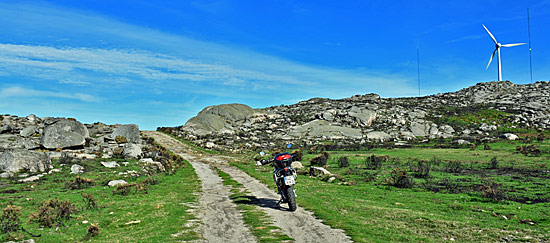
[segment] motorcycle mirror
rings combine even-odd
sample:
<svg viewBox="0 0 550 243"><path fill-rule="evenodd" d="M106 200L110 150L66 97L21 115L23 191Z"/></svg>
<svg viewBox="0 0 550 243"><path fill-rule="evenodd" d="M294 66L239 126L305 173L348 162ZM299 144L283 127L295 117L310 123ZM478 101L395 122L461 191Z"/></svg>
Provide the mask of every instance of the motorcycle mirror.
<svg viewBox="0 0 550 243"><path fill-rule="evenodd" d="M263 152L262 150L260 153L261 156L264 156L265 154L264 150Z"/></svg>
<svg viewBox="0 0 550 243"><path fill-rule="evenodd" d="M289 150L292 146L292 144L288 144L287 147Z"/></svg>

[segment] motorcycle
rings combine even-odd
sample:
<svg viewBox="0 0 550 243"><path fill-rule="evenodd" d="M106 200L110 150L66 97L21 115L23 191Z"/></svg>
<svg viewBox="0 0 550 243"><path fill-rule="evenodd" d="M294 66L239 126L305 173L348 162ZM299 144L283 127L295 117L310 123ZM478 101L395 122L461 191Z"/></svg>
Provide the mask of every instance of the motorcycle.
<svg viewBox="0 0 550 243"><path fill-rule="evenodd" d="M297 196L294 189L294 185L296 184L297 174L296 170L291 166L292 160L292 155L286 152L284 153L280 153L274 156L274 158L269 160L262 160L257 162L257 166L273 163L274 167L273 177L274 181L277 186L278 192L281 196L281 198L277 204L278 206L282 203L288 203L289 211L294 211L297 209L296 202L296 198ZM262 151L260 155L264 156L266 154ZM290 145L287 147L290 148Z"/></svg>

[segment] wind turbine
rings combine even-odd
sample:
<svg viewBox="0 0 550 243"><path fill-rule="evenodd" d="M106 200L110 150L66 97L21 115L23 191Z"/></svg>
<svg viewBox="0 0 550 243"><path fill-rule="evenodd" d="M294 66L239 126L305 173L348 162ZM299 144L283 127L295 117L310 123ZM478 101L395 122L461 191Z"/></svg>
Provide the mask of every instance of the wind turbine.
<svg viewBox="0 0 550 243"><path fill-rule="evenodd" d="M487 70L496 52L497 53L498 51L498 81L502 81L501 68L501 62L500 51L500 47L510 47L522 45L527 44L525 43L505 44L498 43L494 36L491 33L482 23L483 26L494 42L496 46L496 47L492 55L486 68L486 70Z"/></svg>

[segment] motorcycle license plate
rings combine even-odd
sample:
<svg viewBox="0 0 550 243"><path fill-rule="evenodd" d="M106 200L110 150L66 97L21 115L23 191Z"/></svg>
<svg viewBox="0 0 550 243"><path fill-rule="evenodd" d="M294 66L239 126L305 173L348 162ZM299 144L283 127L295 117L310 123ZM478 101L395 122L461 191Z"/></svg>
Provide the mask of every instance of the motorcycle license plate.
<svg viewBox="0 0 550 243"><path fill-rule="evenodd" d="M295 180L294 176L287 176L283 179L285 180L285 184L288 185L293 185L295 184Z"/></svg>

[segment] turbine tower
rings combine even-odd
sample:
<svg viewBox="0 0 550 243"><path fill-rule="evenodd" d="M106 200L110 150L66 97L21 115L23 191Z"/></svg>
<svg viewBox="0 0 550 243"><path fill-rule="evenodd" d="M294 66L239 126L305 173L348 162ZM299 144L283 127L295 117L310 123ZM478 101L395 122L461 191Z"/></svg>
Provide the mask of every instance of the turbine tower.
<svg viewBox="0 0 550 243"><path fill-rule="evenodd" d="M498 51L498 81L502 81L501 66L500 47L510 47L522 45L527 44L525 43L505 44L498 43L494 36L491 33L484 25L483 26L494 42L496 46L496 47L492 55L486 68L486 70L487 70L496 52L497 53Z"/></svg>

